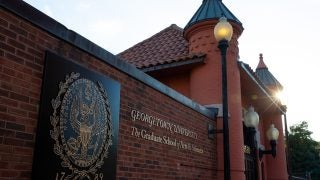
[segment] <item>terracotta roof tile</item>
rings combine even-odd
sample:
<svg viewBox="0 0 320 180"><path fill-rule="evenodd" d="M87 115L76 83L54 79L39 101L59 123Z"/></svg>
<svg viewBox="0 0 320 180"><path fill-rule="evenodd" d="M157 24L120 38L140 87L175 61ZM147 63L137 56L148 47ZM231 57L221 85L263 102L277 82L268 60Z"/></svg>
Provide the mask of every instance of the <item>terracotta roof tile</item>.
<svg viewBox="0 0 320 180"><path fill-rule="evenodd" d="M122 52L118 54L119 57L134 65L138 68L144 68L161 64L169 63L184 60L186 60L195 55L188 55L188 43L183 37L183 29L174 24L171 25L158 33L147 39Z"/></svg>

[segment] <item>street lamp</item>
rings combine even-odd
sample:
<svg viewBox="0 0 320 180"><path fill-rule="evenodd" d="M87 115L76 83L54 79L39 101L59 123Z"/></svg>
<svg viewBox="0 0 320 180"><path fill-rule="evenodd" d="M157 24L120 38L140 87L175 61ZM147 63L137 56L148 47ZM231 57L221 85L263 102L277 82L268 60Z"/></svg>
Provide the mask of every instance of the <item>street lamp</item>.
<svg viewBox="0 0 320 180"><path fill-rule="evenodd" d="M277 140L279 136L279 132L277 128L275 128L274 124L271 124L269 129L267 131L266 136L267 134L267 138L270 142L271 148L271 150L263 150L259 148L259 158L262 159L263 155L266 154L271 154L275 159L276 153L276 148ZM247 112L245 113L244 118L244 123L247 128L249 128L251 134L249 135L254 136L255 130L257 127L259 123L259 115L255 112L253 107L249 107Z"/></svg>
<svg viewBox="0 0 320 180"><path fill-rule="evenodd" d="M279 132L277 128L275 128L274 124L271 124L269 129L268 130L266 136L267 134L267 138L270 142L271 148L271 150L265 150L259 149L259 158L262 159L263 155L266 154L271 154L275 159L276 153L276 148L277 140L279 136Z"/></svg>
<svg viewBox="0 0 320 180"><path fill-rule="evenodd" d="M259 123L259 115L255 112L253 107L251 106L250 106L244 116L244 123L246 127L251 128L257 128L257 127Z"/></svg>
<svg viewBox="0 0 320 180"><path fill-rule="evenodd" d="M257 112L255 112L253 107L251 105L245 113L244 116L244 123L248 130L249 134L249 140L250 145L256 148L256 144L255 139L256 128L258 127L259 121L259 116Z"/></svg>
<svg viewBox="0 0 320 180"><path fill-rule="evenodd" d="M216 39L219 43L218 48L219 48L221 53L222 73L222 82L223 114L223 133L224 155L224 179L226 180L230 180L231 176L230 175L230 158L229 141L229 137L228 116L228 107L227 86L227 72L226 59L226 55L227 49L229 45L229 41L231 40L233 32L233 29L231 25L227 20L225 17L221 17L216 25L214 29L214 35Z"/></svg>

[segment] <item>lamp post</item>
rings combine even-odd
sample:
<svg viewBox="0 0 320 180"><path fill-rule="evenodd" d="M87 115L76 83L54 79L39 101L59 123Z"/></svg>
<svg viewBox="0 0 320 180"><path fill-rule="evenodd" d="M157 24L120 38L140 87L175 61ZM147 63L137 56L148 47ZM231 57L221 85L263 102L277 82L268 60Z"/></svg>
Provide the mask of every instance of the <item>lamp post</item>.
<svg viewBox="0 0 320 180"><path fill-rule="evenodd" d="M231 40L233 32L233 29L231 25L227 20L225 17L221 17L216 25L214 29L214 35L216 39L219 43L218 48L219 48L221 53L222 73L222 82L223 114L223 133L224 165L224 179L226 180L230 180L231 176L230 175L230 158L229 141L229 137L228 116L228 107L227 86L227 72L226 59L226 55L227 49L229 45L229 41Z"/></svg>
<svg viewBox="0 0 320 180"><path fill-rule="evenodd" d="M267 138L270 142L271 148L271 150L263 150L259 149L259 158L262 159L263 155L266 154L271 154L275 159L276 153L276 148L277 140L279 136L279 132L277 128L275 128L274 124L271 124L269 129L268 130L266 136L267 134Z"/></svg>
<svg viewBox="0 0 320 180"><path fill-rule="evenodd" d="M276 148L277 140L279 136L279 132L277 128L275 128L274 124L271 124L269 129L268 129L266 134L267 138L270 142L271 148L271 150L263 150L259 148L259 158L262 159L263 155L266 154L271 154L275 159L276 153ZM250 129L251 132L255 132L255 127L256 129L259 123L259 115L254 111L253 107L249 107L248 111L245 113L244 118L244 123L246 127ZM251 133L252 136L254 136L254 133Z"/></svg>

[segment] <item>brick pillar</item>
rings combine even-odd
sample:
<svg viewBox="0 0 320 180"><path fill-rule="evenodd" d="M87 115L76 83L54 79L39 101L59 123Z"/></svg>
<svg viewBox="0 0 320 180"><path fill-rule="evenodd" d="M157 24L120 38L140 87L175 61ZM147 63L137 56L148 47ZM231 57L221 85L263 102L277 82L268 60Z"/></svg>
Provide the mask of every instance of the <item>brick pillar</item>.
<svg viewBox="0 0 320 180"><path fill-rule="evenodd" d="M217 46L218 44L214 37L213 31L214 27L218 20L208 20L194 25L185 30L185 36L189 43L189 49L190 53L200 53L198 52L206 53L206 57L205 64L193 69L190 76L190 95L191 99L204 105L218 104L222 104L221 61L220 51ZM238 39L243 29L237 24L232 24L234 30L234 34L229 46L227 53L227 65L228 87L228 99L230 119L229 120L229 135L230 149L231 179L235 179L240 180L245 179L244 170L243 135L242 128L242 115L240 78L240 74L237 62L238 56ZM223 161L224 157L223 150L223 139L222 134L217 134L217 148L218 178L223 180ZM219 117L217 121L218 128L222 130L222 117Z"/></svg>

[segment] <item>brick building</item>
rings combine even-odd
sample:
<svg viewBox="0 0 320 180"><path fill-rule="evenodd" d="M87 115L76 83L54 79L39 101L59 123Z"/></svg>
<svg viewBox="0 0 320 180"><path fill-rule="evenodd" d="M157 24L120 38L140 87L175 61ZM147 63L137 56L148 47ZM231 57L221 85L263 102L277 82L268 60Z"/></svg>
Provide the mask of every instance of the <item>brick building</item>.
<svg viewBox="0 0 320 180"><path fill-rule="evenodd" d="M167 28L116 56L103 49L22 1L16 0L7 1L0 0L0 58L0 179L104 179L108 177L112 179L223 179L223 160L222 135L216 134L209 138L208 128L222 129L221 106L221 68L220 55L216 40L213 36L213 29L222 13L233 25L234 33L227 55L228 79L231 179L287 179L286 159L281 115L286 112L274 94L283 87L269 71L261 54L259 64L255 72L238 58L238 40L243 30L242 24L224 5L220 0L205 0L184 29L172 24ZM258 158L259 149L271 149L265 134L271 124L274 124L280 133L276 148L277 154L275 158L269 155ZM259 115L260 122L253 136L243 122L244 113L251 105Z"/></svg>

